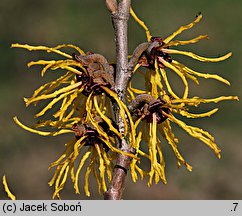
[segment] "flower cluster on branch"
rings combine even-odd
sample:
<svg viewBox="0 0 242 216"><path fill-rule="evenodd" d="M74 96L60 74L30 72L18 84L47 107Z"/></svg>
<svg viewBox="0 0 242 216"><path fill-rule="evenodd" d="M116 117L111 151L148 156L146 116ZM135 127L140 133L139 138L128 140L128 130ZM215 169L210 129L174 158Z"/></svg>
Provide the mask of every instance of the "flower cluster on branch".
<svg viewBox="0 0 242 216"><path fill-rule="evenodd" d="M194 21L187 25L183 26L166 38L152 37L148 27L137 16L131 7L130 13L133 18L146 31L147 41L137 46L129 60L127 71L131 74L126 96L126 104L120 100L115 90L115 64L110 64L104 56L95 53L85 52L78 47L69 44L65 44L54 47L36 46L13 44L12 47L26 49L32 51L44 51L58 54L64 59L58 60L42 60L31 62L27 66L42 65L41 75L44 76L47 70L62 70L66 72L54 80L45 84L34 91L32 97L24 99L27 106L31 105L37 105L43 101L50 101L35 117L44 117L53 106L59 106L58 111L50 118L38 121L33 127L29 127L20 122L16 116L13 121L26 130L45 136L54 136L66 133L73 134L73 138L65 144L65 149L63 153L49 168L56 167L53 176L48 185L56 187L52 198L60 198L60 192L64 187L69 173L76 193L80 193L79 184L80 172L85 168L84 187L85 194L90 197L89 184L89 177L92 172L97 182L99 193L107 191L107 183L111 180L117 154L125 154L131 158L130 169L132 179L135 183L139 176L143 179L148 178L148 186L161 181L166 184L165 167L162 145L169 144L177 159L178 166L185 165L190 172L192 168L178 150L178 139L174 134L172 125L176 124L191 136L200 140L208 146L220 157L220 150L215 141L214 137L201 128L189 125L179 119L179 115L190 118L208 117L217 112L217 108L207 112L198 114L189 112L189 108L198 106L202 103L215 103L225 100L238 100L237 96L222 96L210 99L205 99L198 97L189 97L189 88L188 79L199 85L199 78L213 79L229 85L229 81L216 74L209 74L196 71L175 60L175 55L184 55L203 62L219 62L231 57L231 52L219 58L208 58L200 56L191 52L172 49L172 47L196 43L203 39L208 39L208 35L202 35L186 41L172 40L181 33L191 28L202 19L202 14L198 15ZM167 74L174 73L179 76L184 87L184 91L178 94L173 88ZM145 81L144 89L138 89L132 86L132 78L135 73L141 74ZM114 106L117 106L124 125L124 132L120 132L114 118ZM125 137L128 141L133 151L129 152L122 151L117 143ZM142 157L146 158L150 163L148 169L140 162ZM63 49L72 49L73 53L64 52ZM112 4L110 10L117 7Z"/></svg>

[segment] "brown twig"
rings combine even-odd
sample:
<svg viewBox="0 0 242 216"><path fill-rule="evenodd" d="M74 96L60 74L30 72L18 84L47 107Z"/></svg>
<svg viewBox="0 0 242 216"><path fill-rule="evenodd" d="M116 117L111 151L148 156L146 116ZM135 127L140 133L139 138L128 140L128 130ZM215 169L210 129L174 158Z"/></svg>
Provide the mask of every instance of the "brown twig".
<svg viewBox="0 0 242 216"><path fill-rule="evenodd" d="M120 0L118 5L116 0L106 0L107 7L112 14L112 20L115 34L116 50L116 69L115 90L118 95L119 99L125 102L125 95L129 80L133 73L128 70L128 42L127 35L128 25L128 21L130 13L130 0ZM122 194L124 186L124 183L131 158L127 156L122 154L118 154L116 164L113 175L113 178L109 186L108 191L104 194L104 199L114 200L118 200L122 198ZM117 125L121 134L125 133L124 132L124 124L118 110L117 105L114 111ZM131 152L132 150L127 140L123 139L122 138L121 142L117 140L117 146L123 151L127 152Z"/></svg>

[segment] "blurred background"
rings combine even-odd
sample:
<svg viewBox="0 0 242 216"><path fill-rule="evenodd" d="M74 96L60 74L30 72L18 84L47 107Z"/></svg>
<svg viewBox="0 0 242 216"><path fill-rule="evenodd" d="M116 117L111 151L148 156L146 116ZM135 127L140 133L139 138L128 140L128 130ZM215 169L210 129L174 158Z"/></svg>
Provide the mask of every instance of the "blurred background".
<svg viewBox="0 0 242 216"><path fill-rule="evenodd" d="M17 116L28 125L34 124L33 116L39 108L25 107L22 97L29 97L37 87L57 76L54 72L50 72L42 79L38 67L28 69L26 65L29 61L41 58L50 58L49 54L9 48L12 43L53 46L64 43L70 43L79 46L86 51L91 51L102 54L110 61L115 60L115 47L110 15L105 6L104 1L96 0L43 0L39 1L25 0L0 0L0 71L1 75L0 84L0 138L0 176L6 175L11 189L18 199L50 199L53 191L47 183L53 175L53 170L49 171L47 169L50 163L57 159L64 149L64 144L68 136L49 138L32 134L18 127L13 121L13 116ZM177 127L176 133L180 140L179 147L184 157L193 167L193 171L189 172L183 167L177 169L175 157L167 144L163 146L166 162L167 185L159 184L148 188L146 180L134 184L128 175L123 199L242 199L242 162L241 103L234 101L226 101L212 106L205 106L204 110L214 107L219 107L220 111L210 118L186 121L192 125L202 127L214 135L219 146L222 150L222 157L220 161L213 152L205 145L199 141L191 138ZM137 1L133 0L132 4L135 11L146 23L149 27L152 35L165 38L179 27L192 21L200 11L203 15L202 21L192 29L178 37L177 39L188 39L203 34L208 34L210 39L194 45L182 47L180 49L193 51L201 55L209 57L214 57L233 51L233 57L221 63L200 63L188 58L174 57L196 70L203 72L217 73L231 81L231 87L227 86L214 80L200 80L200 86L195 86L191 84L192 92L191 96L198 95L206 98L224 95L237 95L242 98L242 89L241 85L242 77L241 68L242 44L241 40L242 36L242 0L173 0L169 1L157 0L149 0ZM130 20L129 31L129 46L131 54L135 47L146 39L144 31L134 21ZM74 195L73 185L69 182L61 194L63 199L103 199L97 192L96 183L91 186L91 197L87 198L82 190L81 195ZM8 199L1 184L0 183L0 199Z"/></svg>

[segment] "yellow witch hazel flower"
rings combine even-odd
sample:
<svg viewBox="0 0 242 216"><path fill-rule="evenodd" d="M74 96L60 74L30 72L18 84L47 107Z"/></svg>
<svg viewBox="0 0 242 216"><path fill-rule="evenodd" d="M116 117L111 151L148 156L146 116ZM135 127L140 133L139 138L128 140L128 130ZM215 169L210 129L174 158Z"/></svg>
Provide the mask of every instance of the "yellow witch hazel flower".
<svg viewBox="0 0 242 216"><path fill-rule="evenodd" d="M177 50L170 48L176 46L196 43L203 39L207 39L208 35L202 35L187 41L172 40L178 35L191 28L203 18L200 13L193 22L187 25L181 27L171 35L164 39L160 37L152 37L148 28L143 21L140 20L131 7L130 13L136 22L145 30L148 42L139 45L134 52L130 60L130 67L134 68L134 71L143 75L146 81L146 85L144 90L137 89L133 88L131 82L128 90L129 94L128 99L130 101L129 108L132 115L136 116L135 128L141 127L134 147L137 149L137 156L147 158L150 162L150 170L146 171L142 169L142 164L137 163L137 159L133 159L131 163L131 173L133 181L136 182L138 178L137 171L143 180L144 176L149 176L148 186L152 186L153 179L156 184L161 180L165 185L167 182L165 175L165 163L161 146L165 139L171 147L178 161L178 167L183 163L190 172L192 168L185 160L178 150L178 140L175 136L172 129L172 123L176 124L184 130L190 135L200 140L210 147L220 159L220 148L216 145L214 137L204 130L193 126L188 125L177 117L179 115L189 118L195 118L208 117L219 110L216 108L206 113L196 114L189 112L189 107L196 107L202 103L216 103L225 100L238 100L237 96L223 96L211 99L204 99L197 97L189 98L189 92L188 79L193 80L196 84L200 84L197 78L214 79L224 83L230 85L229 81L218 75L212 74L206 74L192 70L183 64L173 59L173 54L184 55L203 62L217 62L222 61L230 57L233 53L229 53L219 58L208 58L200 56L191 52ZM180 78L184 86L184 93L180 96L174 91L171 86L167 76L171 71L177 74ZM141 145L147 145L148 149L146 153L143 149ZM146 71L139 71L140 67L146 68ZM144 139L144 143L140 142Z"/></svg>
<svg viewBox="0 0 242 216"><path fill-rule="evenodd" d="M43 77L48 69L53 70L62 69L67 71L66 73L55 80L45 84L36 90L30 98L24 98L27 107L31 104L35 105L45 100L49 100L49 103L34 117L43 117L54 105L59 106L58 111L52 115L54 117L46 120L41 120L32 128L25 125L19 121L17 117L13 117L15 122L24 129L37 134L45 136L55 136L67 133L73 133L76 137L65 144L65 150L61 156L54 162L50 165L49 169L56 167L53 177L49 183L50 186L55 185L54 197L60 198L60 191L63 189L69 173L70 174L76 193L80 193L79 185L79 175L85 164L87 164L84 187L86 195L90 197L89 186L89 176L92 171L97 181L100 194L107 190L106 179L110 182L112 178L113 162L116 158L116 153L124 154L137 159L137 157L130 153L124 152L115 147L115 139L121 139L125 136L130 136L130 140L134 139L134 134L128 134L128 125L134 124L129 111L122 101L119 100L116 94L113 90L114 84L113 66L109 64L105 58L99 54L85 53L79 48L73 45L61 45L51 48L43 46L36 46L13 44L12 47L51 52L58 54L68 59L60 60L41 60L29 63L28 66L40 65L44 66L41 72ZM115 101L120 111L121 116L125 123L124 134L121 134L118 130L112 119L111 101ZM79 53L70 55L60 50L64 48L71 48ZM128 115L128 121L125 119Z"/></svg>
<svg viewBox="0 0 242 216"><path fill-rule="evenodd" d="M191 28L202 19L202 15L200 13L193 22L182 27L165 39L158 37L152 37L145 23L139 19L131 7L130 14L144 28L148 40L138 46L129 60L128 67L128 72L142 74L146 83L143 89L135 89L130 81L126 96L127 105L119 98L115 91L115 64L110 64L105 57L99 54L85 52L78 47L70 44L64 44L53 47L13 44L12 47L26 49L30 51L43 51L57 54L64 59L54 60L42 60L30 62L29 67L37 65L43 66L41 73L42 77L50 70L54 71L59 70L66 71L56 79L43 85L34 91L33 95L29 98L24 98L26 106L33 105L35 106L44 101L48 101L48 104L34 116L41 119L32 127L27 126L14 117L14 121L25 130L44 136L55 136L68 133L72 134L73 138L65 144L65 149L62 155L50 165L49 169L55 168L54 174L48 185L55 187L53 198L60 198L60 193L70 175L76 193L80 193L79 183L83 181L85 194L90 197L89 184L90 173L94 174L100 194L107 191L107 183L112 180L112 175L118 153L131 157L130 168L132 180L136 182L139 174L142 180L148 176L148 186L161 181L166 184L165 163L162 148L163 141L167 141L178 160L178 166L185 165L190 172L193 168L186 161L178 150L178 139L173 132L172 125L176 124L193 137L199 139L212 149L219 158L220 150L216 144L213 136L203 129L188 125L179 119L179 115L190 118L208 117L217 112L217 108L201 114L196 114L189 112L189 107L197 107L202 103L215 103L225 100L238 100L237 96L222 96L210 99L205 99L197 97L189 97L189 90L188 79L199 85L198 78L215 79L230 86L230 82L216 74L206 74L192 70L183 64L173 59L173 55L184 55L203 62L219 62L231 57L231 52L219 58L206 58L190 52L171 49L177 46L195 43L207 38L207 35L202 35L187 41L172 40L181 33ZM166 73L176 72L184 86L184 90L181 95L174 91ZM124 127L121 132L114 119L115 111L119 112ZM125 139L131 147L131 152L122 151L119 145ZM146 171L140 159L144 157L150 162L150 168ZM54 106L59 108L50 118L48 114ZM74 54L69 54L63 50L73 50ZM84 178L80 180L81 172L84 172Z"/></svg>

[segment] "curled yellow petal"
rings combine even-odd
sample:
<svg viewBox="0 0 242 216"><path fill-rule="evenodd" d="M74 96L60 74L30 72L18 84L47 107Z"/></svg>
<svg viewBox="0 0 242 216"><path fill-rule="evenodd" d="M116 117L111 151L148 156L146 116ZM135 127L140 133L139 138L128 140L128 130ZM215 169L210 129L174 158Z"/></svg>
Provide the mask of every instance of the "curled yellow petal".
<svg viewBox="0 0 242 216"><path fill-rule="evenodd" d="M37 61L33 62L33 61L27 64L29 65L26 66L30 67L34 65L47 65L42 69L41 73L42 78L43 77L48 69L52 67L53 63L54 65L56 61L53 60L49 61L44 60L41 60Z"/></svg>
<svg viewBox="0 0 242 216"><path fill-rule="evenodd" d="M151 186L152 184L153 177L156 184L158 183L160 179L166 184L165 171L164 173L165 164L163 158L162 154L161 156L161 151L157 152L158 148L157 149L158 144L157 139L157 133L156 135L157 128L156 115L157 114L153 113L153 120L152 124L149 125L149 136L150 136L148 144L150 159L151 166L149 174L148 186ZM157 153L162 157L161 159L161 163L158 163L157 158Z"/></svg>
<svg viewBox="0 0 242 216"><path fill-rule="evenodd" d="M155 72L151 72L150 80L151 86L151 94L154 98L158 98L159 95L156 80L155 78L156 74Z"/></svg>
<svg viewBox="0 0 242 216"><path fill-rule="evenodd" d="M38 134L44 136L56 136L62 134L69 133L73 133L73 131L71 130L66 129L62 129L58 131L52 132L47 132L41 131L34 129L31 128L24 125L19 121L17 117L14 117L13 119L17 125L18 125L22 128L30 132Z"/></svg>
<svg viewBox="0 0 242 216"><path fill-rule="evenodd" d="M56 61L54 60L39 60L37 61L32 61L27 64L28 68L29 67L36 65L50 65L50 66L56 63Z"/></svg>
<svg viewBox="0 0 242 216"><path fill-rule="evenodd" d="M195 138L199 139L210 147L214 151L216 155L220 158L220 154L221 150L218 147L214 141L214 137L213 137L207 132L199 128L191 126L186 125L183 121L179 120L176 118L174 116L163 113L163 114L168 116L171 121L175 123L186 131L187 133Z"/></svg>
<svg viewBox="0 0 242 216"><path fill-rule="evenodd" d="M107 189L105 179L105 172L106 168L104 164L104 160L102 156L102 154L100 148L98 144L95 144L95 148L98 154L99 158L99 170L101 179L102 187L102 188L104 192L108 190Z"/></svg>
<svg viewBox="0 0 242 216"><path fill-rule="evenodd" d="M209 117L218 111L218 108L216 108L212 110L207 112L198 114L190 113L186 111L182 110L178 111L174 110L173 111L182 115L183 116L187 117L188 118L198 118L205 117Z"/></svg>
<svg viewBox="0 0 242 216"><path fill-rule="evenodd" d="M171 129L171 127L169 121L165 121L163 124L162 128L164 132L165 136L166 139L172 148L173 151L175 155L179 162L183 163L187 168L190 171L192 171L192 167L186 162L180 153L177 146L177 140L174 135Z"/></svg>
<svg viewBox="0 0 242 216"><path fill-rule="evenodd" d="M75 191L77 194L81 194L80 193L78 185L79 175L82 168L86 160L87 160L91 153L91 149L89 148L88 150L83 156L78 166L78 168L76 172L75 178L74 189L75 187Z"/></svg>
<svg viewBox="0 0 242 216"><path fill-rule="evenodd" d="M101 87L116 101L119 107L120 111L120 115L122 119L124 126L124 135L126 135L128 131L128 125L126 121L125 112L125 108L127 108L118 97L118 95L114 92L108 88L103 86ZM127 112L126 114L128 114Z"/></svg>
<svg viewBox="0 0 242 216"><path fill-rule="evenodd" d="M136 165L134 161L131 161L130 165L130 169L131 177L134 183L135 181L135 184L138 179L138 176L136 171L135 168Z"/></svg>
<svg viewBox="0 0 242 216"><path fill-rule="evenodd" d="M33 61L29 63L28 62L28 67L30 67L34 65L47 65L42 69L41 74L42 78L43 77L48 69L55 70L59 68L61 69L65 69L70 71L81 76L82 72L78 70L77 69L72 67L73 66L81 68L86 74L86 70L81 63L74 60L61 60L55 61L53 60L49 61L43 60L39 60L37 61Z"/></svg>
<svg viewBox="0 0 242 216"><path fill-rule="evenodd" d="M156 154L157 150L156 151L157 139L157 133L156 135L157 128L156 117L156 113L153 113L153 121L151 125L150 133L151 139L150 145L152 153L152 159L151 163L154 164L158 163L157 162Z"/></svg>
<svg viewBox="0 0 242 216"><path fill-rule="evenodd" d="M76 46L71 44L63 44L59 45L53 48L54 49L68 48L72 48L79 52L80 53L78 54L85 55L85 52L83 50Z"/></svg>
<svg viewBox="0 0 242 216"><path fill-rule="evenodd" d="M65 184L67 180L68 174L70 167L71 166L67 166L64 170L65 170L64 173L64 175L61 182L55 190L54 195L53 193L53 198L54 200L55 196L59 196L59 192L62 190L63 190ZM59 176L62 176L62 173L60 173ZM57 181L59 180L58 178Z"/></svg>
<svg viewBox="0 0 242 216"><path fill-rule="evenodd" d="M55 182L55 190L52 196L52 199L55 199L56 195L58 197L60 196L59 193L63 188L64 186L64 184L66 180L69 169L69 167L68 162L65 162L61 168L59 172L58 176ZM62 178L63 180L60 185L61 178L63 175L64 173L64 177Z"/></svg>
<svg viewBox="0 0 242 216"><path fill-rule="evenodd" d="M161 76L159 72L159 69L157 59L155 61L155 74L154 79L156 84L160 89L162 93L162 95L165 95L166 94L162 83L161 80ZM156 98L159 96L158 94ZM152 96L154 96L153 94Z"/></svg>
<svg viewBox="0 0 242 216"><path fill-rule="evenodd" d="M130 86L131 87L129 87L131 91L137 94L146 94L147 92L147 91L134 88Z"/></svg>
<svg viewBox="0 0 242 216"><path fill-rule="evenodd" d="M90 197L88 196L90 196L89 185L89 177L91 172L93 168L92 169L93 164L90 164L87 168L85 175L84 192L85 191L86 196ZM81 192L78 191L77 193L79 194Z"/></svg>
<svg viewBox="0 0 242 216"><path fill-rule="evenodd" d="M86 136L82 136L82 137L78 139L74 145L73 154L73 156L71 160L73 163L79 154L79 152L82 146L83 147L85 143L86 142L82 142L88 137Z"/></svg>
<svg viewBox="0 0 242 216"><path fill-rule="evenodd" d="M48 183L49 186L53 186L53 185L55 182L59 172L63 165L64 164L61 165L60 163L56 169L55 168L54 174L51 179Z"/></svg>
<svg viewBox="0 0 242 216"><path fill-rule="evenodd" d="M66 153L62 154L55 162L51 163L51 164L48 169L49 170L53 167L57 166L65 157L66 159Z"/></svg>
<svg viewBox="0 0 242 216"><path fill-rule="evenodd" d="M138 172L140 174L141 180L143 180L147 174L146 172L139 167L138 166L136 163L135 168Z"/></svg>
<svg viewBox="0 0 242 216"><path fill-rule="evenodd" d="M97 111L100 116L108 125L111 131L115 133L118 137L122 139L123 138L121 134L120 134L116 128L113 127L115 126L113 126L111 121L108 117L103 114L98 105L98 103L97 96L94 96L94 105Z"/></svg>
<svg viewBox="0 0 242 216"><path fill-rule="evenodd" d="M131 15L138 24L145 30L148 42L149 40L150 42L151 37L152 37L148 28L144 22L138 18L133 9L132 8L131 6L130 8L130 13Z"/></svg>
<svg viewBox="0 0 242 216"><path fill-rule="evenodd" d="M2 181L3 179L3 183L4 189L8 196L11 200L16 200L16 199L15 195L13 195L9 188L7 182L6 177L4 174Z"/></svg>
<svg viewBox="0 0 242 216"><path fill-rule="evenodd" d="M102 191L102 186L99 175L98 174L96 169L94 167L93 170L94 176L97 182L98 187L98 191L100 195L103 194Z"/></svg>
<svg viewBox="0 0 242 216"><path fill-rule="evenodd" d="M164 69L160 68L160 71L162 76L167 88L167 90L172 97L176 99L180 99L179 98L173 91L168 80L166 72Z"/></svg>
<svg viewBox="0 0 242 216"><path fill-rule="evenodd" d="M101 194L101 184L95 168L95 164L97 153L96 151L92 151L92 154L90 160L89 166L87 168L85 176L84 189L86 196L90 196L89 185L89 178L91 171L93 171L94 177L95 177L97 181L99 194Z"/></svg>
<svg viewBox="0 0 242 216"><path fill-rule="evenodd" d="M111 183L112 177L112 162L111 164L112 158L108 157L108 153L104 150L104 152L102 149L102 153L104 161L106 168L107 175L109 183L110 181ZM103 148L102 145L101 148Z"/></svg>
<svg viewBox="0 0 242 216"><path fill-rule="evenodd" d="M136 170L138 170L139 173L141 171L138 169L137 168L137 160L136 159L132 159L131 163L130 164L130 170L131 176L133 181L136 182L138 178L138 176L136 172ZM140 144L142 137L142 131L139 131L135 144L133 147L136 149L136 153L141 155L143 154L140 154L139 150ZM143 175L140 177L143 178Z"/></svg>
<svg viewBox="0 0 242 216"><path fill-rule="evenodd" d="M202 15L200 15L202 14L198 15L194 21L187 25L181 26L180 28L165 39L164 38L164 43L168 44L166 43L168 43L174 38L178 35L182 33L182 32L191 28L202 19Z"/></svg>
<svg viewBox="0 0 242 216"><path fill-rule="evenodd" d="M46 106L45 108L35 115L35 117L39 117L45 114L47 110L51 109L53 106L55 104L59 101L71 94L75 92L77 90L75 89L66 93L61 94L60 96L54 99L47 105Z"/></svg>
<svg viewBox="0 0 242 216"><path fill-rule="evenodd" d="M121 150L118 150L120 149L114 147L109 141L110 140L103 139L105 138L100 137L99 139L107 145L109 149L113 152L115 152L128 156L137 160L139 160L139 158L131 153L125 152Z"/></svg>
<svg viewBox="0 0 242 216"><path fill-rule="evenodd" d="M177 98L173 100L172 101L173 104L180 103L184 103L191 106L197 106L201 103L217 103L221 101L228 100L237 100L238 102L239 98L236 96L220 96L220 97L209 99L203 99L198 97L194 97L190 98L182 99Z"/></svg>
<svg viewBox="0 0 242 216"><path fill-rule="evenodd" d="M232 52L229 53L223 56L215 58L209 58L200 56L191 52L185 51L176 50L170 49L163 49L161 50L165 53L172 54L178 54L187 56L200 61L205 62L219 62L225 60L231 56L232 54Z"/></svg>
<svg viewBox="0 0 242 216"><path fill-rule="evenodd" d="M70 66L64 66L60 68L65 69L76 74L80 74L80 71L79 70L74 68Z"/></svg>
<svg viewBox="0 0 242 216"><path fill-rule="evenodd" d="M185 87L183 95L183 98L187 98L188 96L188 84L186 78L178 69L168 62L163 59L164 58L158 57L159 59L164 65L165 66L169 68L175 72L182 80L184 84Z"/></svg>
<svg viewBox="0 0 242 216"><path fill-rule="evenodd" d="M26 104L26 106L27 106L32 103L36 101L44 100L53 98L59 95L60 94L68 92L74 89L79 87L82 83L80 82L76 83L75 83L71 85L69 85L58 90L57 90L54 92L50 94L42 95L38 96L34 98L25 98L24 100Z"/></svg>
<svg viewBox="0 0 242 216"><path fill-rule="evenodd" d="M77 91L76 91L72 94L70 94L68 100L63 103L63 105L59 110L58 115L54 115L56 116L59 116L59 120L62 120L65 114L65 113L70 106L72 106L73 102L79 95L83 90L85 88L83 87L81 88Z"/></svg>
<svg viewBox="0 0 242 216"><path fill-rule="evenodd" d="M40 94L48 94L48 93L53 91L54 89L63 84L67 82L73 75L74 74L69 73L68 71L65 75L61 76L57 79L53 81L47 83L41 86L37 89L34 92L31 98L31 99L36 97Z"/></svg>
<svg viewBox="0 0 242 216"><path fill-rule="evenodd" d="M197 37L190 40L183 41L177 40L171 41L167 44L166 44L162 47L174 46L185 45L189 44L196 43L203 39L209 39L208 35L201 35Z"/></svg>
<svg viewBox="0 0 242 216"><path fill-rule="evenodd" d="M133 72L134 74L141 66L142 65L138 64L134 67ZM149 40L149 39L148 38L148 40Z"/></svg>
<svg viewBox="0 0 242 216"><path fill-rule="evenodd" d="M202 73L195 71L176 61L174 59L172 62L173 66L174 64L175 66L180 68L180 70L185 71L187 73L198 76L199 77L201 77L207 79L214 79L224 83L228 85L230 85L230 82L227 80L218 75L214 74Z"/></svg>
<svg viewBox="0 0 242 216"><path fill-rule="evenodd" d="M26 44L21 44L15 43L17 44L13 44L12 43L11 48L22 48L26 49L30 51L35 51L39 50L42 51L53 52L63 56L67 58L73 59L71 58L74 58L70 55L59 50L54 48L50 48L45 46L33 46Z"/></svg>
<svg viewBox="0 0 242 216"><path fill-rule="evenodd" d="M98 122L95 121L92 114L92 102L91 100L92 96L92 92L88 97L87 101L86 102L87 119L88 120L89 120L96 129L97 131L101 138L102 135L109 143L109 137L106 132L104 132L102 128L99 126Z"/></svg>
<svg viewBox="0 0 242 216"><path fill-rule="evenodd" d="M78 47L71 44L65 44L59 45L55 47L50 48L52 47L40 46L33 46L26 44L20 44L16 43L11 45L11 48L22 48L26 49L30 51L42 51L53 52L63 56L70 59L74 58L70 55L66 53L59 50L59 49L67 47L72 48L76 50L82 55L84 55L85 54L83 50L82 50Z"/></svg>

